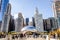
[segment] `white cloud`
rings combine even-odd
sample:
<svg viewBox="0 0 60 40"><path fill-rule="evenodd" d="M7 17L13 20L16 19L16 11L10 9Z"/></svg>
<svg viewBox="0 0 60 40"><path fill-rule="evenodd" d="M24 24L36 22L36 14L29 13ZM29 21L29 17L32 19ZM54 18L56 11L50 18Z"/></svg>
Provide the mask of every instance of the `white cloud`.
<svg viewBox="0 0 60 40"><path fill-rule="evenodd" d="M14 14L14 18L15 20L18 16L18 13L16 14Z"/></svg>

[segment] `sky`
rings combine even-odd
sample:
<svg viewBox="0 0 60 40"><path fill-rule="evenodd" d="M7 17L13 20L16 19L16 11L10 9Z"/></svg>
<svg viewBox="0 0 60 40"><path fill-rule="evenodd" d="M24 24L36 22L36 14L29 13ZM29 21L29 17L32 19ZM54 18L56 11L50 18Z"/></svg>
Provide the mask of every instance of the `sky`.
<svg viewBox="0 0 60 40"><path fill-rule="evenodd" d="M15 19L16 17L17 19L17 15L20 11L24 17L25 18L32 18L33 17L35 13L36 7L38 8L39 13L43 15L43 19L50 18L48 17L53 17L52 5L52 1L51 3L52 0L10 0L10 1L12 8L11 12Z"/></svg>

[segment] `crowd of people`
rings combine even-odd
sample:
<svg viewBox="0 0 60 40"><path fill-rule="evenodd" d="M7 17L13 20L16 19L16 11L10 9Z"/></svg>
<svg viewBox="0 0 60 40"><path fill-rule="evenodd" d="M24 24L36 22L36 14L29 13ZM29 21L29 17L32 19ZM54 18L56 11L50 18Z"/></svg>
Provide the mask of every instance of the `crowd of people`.
<svg viewBox="0 0 60 40"><path fill-rule="evenodd" d="M0 34L0 38L5 38L7 36L4 34Z"/></svg>
<svg viewBox="0 0 60 40"><path fill-rule="evenodd" d="M30 34L23 34L22 32L21 34L10 34L10 35L9 34L0 34L0 38L6 38L6 35L8 38L9 39L10 36L11 35L11 37L13 39L17 38L18 39L18 38L24 38L24 37L26 38L26 37L30 37ZM32 36L33 38L38 38L39 37L39 34L35 33L32 34ZM8 36L9 35L9 36ZM41 36L42 37L42 36Z"/></svg>
<svg viewBox="0 0 60 40"><path fill-rule="evenodd" d="M27 37L27 36L30 37L30 35L28 34L19 34L17 35L12 35L12 39L14 39L20 37L20 38ZM35 33L32 34L33 38L35 38L39 37L39 34Z"/></svg>
<svg viewBox="0 0 60 40"><path fill-rule="evenodd" d="M19 38L17 37L23 38L25 36L23 34L20 34L16 35L12 35L12 39Z"/></svg>

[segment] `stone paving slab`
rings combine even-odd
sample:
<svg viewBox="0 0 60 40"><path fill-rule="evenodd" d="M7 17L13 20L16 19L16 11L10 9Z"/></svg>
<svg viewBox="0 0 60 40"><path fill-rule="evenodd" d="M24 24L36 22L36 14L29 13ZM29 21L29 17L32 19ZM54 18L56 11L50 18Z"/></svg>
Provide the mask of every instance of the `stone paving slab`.
<svg viewBox="0 0 60 40"><path fill-rule="evenodd" d="M13 40L44 40L46 39L40 38L17 38L19 39L15 38L17 39L10 39ZM1 39L0 40L9 40L7 38L3 38Z"/></svg>

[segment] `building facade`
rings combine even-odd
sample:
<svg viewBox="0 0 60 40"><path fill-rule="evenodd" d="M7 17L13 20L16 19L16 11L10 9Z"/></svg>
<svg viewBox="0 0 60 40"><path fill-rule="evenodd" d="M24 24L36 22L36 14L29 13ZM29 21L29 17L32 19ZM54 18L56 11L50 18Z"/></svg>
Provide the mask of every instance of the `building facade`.
<svg viewBox="0 0 60 40"><path fill-rule="evenodd" d="M58 25L57 20L53 17L51 17L47 19L50 19L51 26L52 30L59 28L58 27L57 23Z"/></svg>
<svg viewBox="0 0 60 40"><path fill-rule="evenodd" d="M43 26L45 31L47 31L47 20L45 19L43 19Z"/></svg>
<svg viewBox="0 0 60 40"><path fill-rule="evenodd" d="M4 12L4 16L2 21L1 32L8 32L9 24L10 19L11 15L11 4L8 4L6 10L6 12Z"/></svg>
<svg viewBox="0 0 60 40"><path fill-rule="evenodd" d="M33 16L32 18L32 23L35 28L35 20Z"/></svg>
<svg viewBox="0 0 60 40"><path fill-rule="evenodd" d="M15 30L16 32L20 32L23 27L23 17L21 12L20 14L19 12L18 17L15 21Z"/></svg>
<svg viewBox="0 0 60 40"><path fill-rule="evenodd" d="M34 16L36 28L39 32L44 32L43 25L43 21L42 14L39 14L37 7L36 10L36 14Z"/></svg>
<svg viewBox="0 0 60 40"><path fill-rule="evenodd" d="M11 15L8 28L8 32L15 31L15 22L13 21L15 21L13 16Z"/></svg>
<svg viewBox="0 0 60 40"><path fill-rule="evenodd" d="M50 31L58 29L57 28L57 22L54 17L50 17L52 18L44 19L43 18L43 22L44 30L49 32Z"/></svg>
<svg viewBox="0 0 60 40"><path fill-rule="evenodd" d="M0 20L0 32L1 30L2 20L1 22Z"/></svg>
<svg viewBox="0 0 60 40"><path fill-rule="evenodd" d="M54 13L54 17L55 17L57 21L57 25L59 26L56 27L60 28L60 0L54 0L53 7Z"/></svg>
<svg viewBox="0 0 60 40"><path fill-rule="evenodd" d="M29 18L26 18L26 26L29 25Z"/></svg>
<svg viewBox="0 0 60 40"><path fill-rule="evenodd" d="M4 13L6 10L6 8L9 2L9 0L0 0L0 21L2 21L4 14Z"/></svg>
<svg viewBox="0 0 60 40"><path fill-rule="evenodd" d="M44 30L49 32L50 30L51 32L51 24L50 19L43 19L43 22Z"/></svg>

